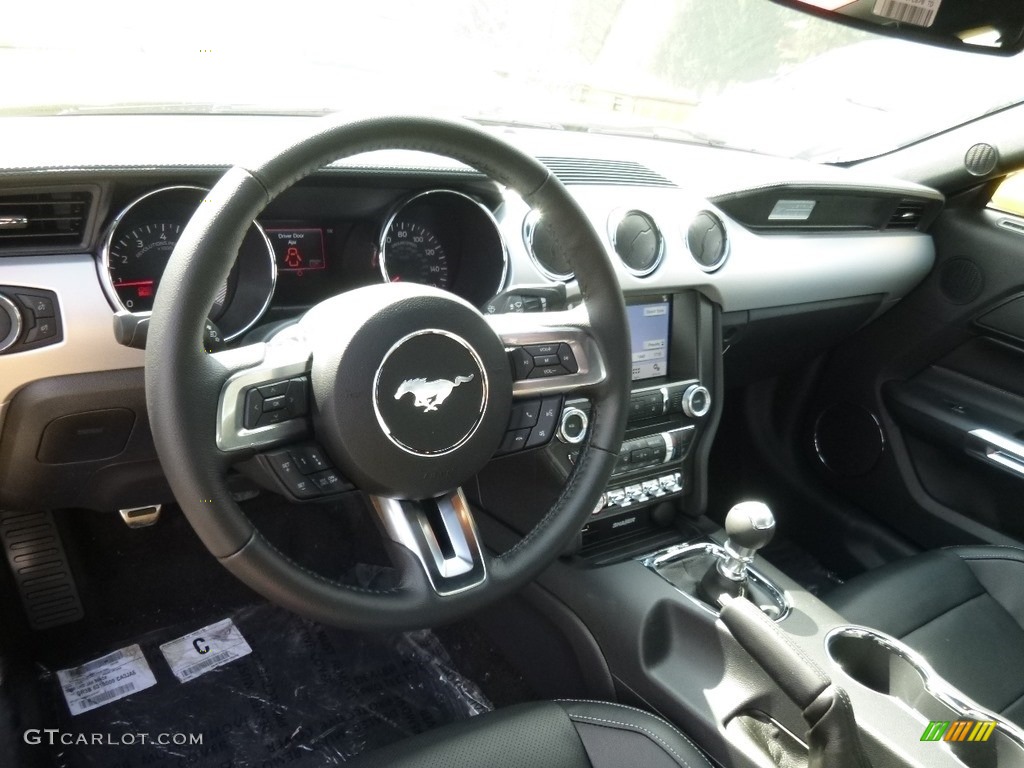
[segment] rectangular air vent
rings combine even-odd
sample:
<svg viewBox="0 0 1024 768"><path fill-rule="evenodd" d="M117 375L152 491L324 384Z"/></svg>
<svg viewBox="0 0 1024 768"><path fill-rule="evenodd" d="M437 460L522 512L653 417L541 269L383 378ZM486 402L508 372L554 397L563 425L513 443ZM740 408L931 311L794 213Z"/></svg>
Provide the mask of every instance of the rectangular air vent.
<svg viewBox="0 0 1024 768"><path fill-rule="evenodd" d="M70 248L80 246L84 239L89 218L93 196L89 190L34 192L36 191L0 192L0 249Z"/></svg>
<svg viewBox="0 0 1024 768"><path fill-rule="evenodd" d="M563 184L570 185L650 186L655 187L677 187L673 182L649 168L639 163L631 161L560 157L540 157L539 160L546 165Z"/></svg>
<svg viewBox="0 0 1024 768"><path fill-rule="evenodd" d="M915 200L902 200L891 215L885 228L889 230L910 229L918 229L923 219L928 203Z"/></svg>

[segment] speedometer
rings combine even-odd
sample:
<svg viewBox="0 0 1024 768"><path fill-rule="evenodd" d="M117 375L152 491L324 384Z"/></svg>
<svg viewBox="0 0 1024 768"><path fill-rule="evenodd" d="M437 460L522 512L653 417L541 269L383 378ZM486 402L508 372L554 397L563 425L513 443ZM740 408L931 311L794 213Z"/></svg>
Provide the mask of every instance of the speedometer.
<svg viewBox="0 0 1024 768"><path fill-rule="evenodd" d="M385 279L390 282L411 282L446 289L450 287L449 267L447 254L435 234L420 224L409 221L393 220L386 231L383 240L380 259L381 269Z"/></svg>

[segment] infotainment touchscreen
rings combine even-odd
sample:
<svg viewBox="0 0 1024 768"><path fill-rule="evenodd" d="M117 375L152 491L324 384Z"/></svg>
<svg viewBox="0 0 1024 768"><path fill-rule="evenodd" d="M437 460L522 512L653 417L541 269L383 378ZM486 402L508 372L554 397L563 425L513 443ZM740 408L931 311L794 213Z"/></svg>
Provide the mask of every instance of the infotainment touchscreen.
<svg viewBox="0 0 1024 768"><path fill-rule="evenodd" d="M668 300L647 303L627 305L627 310L631 336L632 358L632 381L668 376L670 311Z"/></svg>

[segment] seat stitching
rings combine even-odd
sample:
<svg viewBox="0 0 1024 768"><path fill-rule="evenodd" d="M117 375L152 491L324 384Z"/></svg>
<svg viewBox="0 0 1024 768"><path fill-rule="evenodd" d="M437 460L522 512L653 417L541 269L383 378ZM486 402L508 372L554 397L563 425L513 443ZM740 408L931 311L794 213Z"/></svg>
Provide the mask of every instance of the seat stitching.
<svg viewBox="0 0 1024 768"><path fill-rule="evenodd" d="M972 560L1000 560L1013 563L1024 564L1024 559L1020 559L1013 557L1008 557L1000 555L987 555L983 554L973 555L961 555L957 555L960 559L969 561ZM1021 558L1024 558L1024 549L1021 552Z"/></svg>
<svg viewBox="0 0 1024 768"><path fill-rule="evenodd" d="M656 742L676 759L676 762L687 768L692 768L672 747L655 733L649 729L638 725L584 715L570 714L569 716L571 720L578 720L592 723L598 723L618 726L635 731L641 731Z"/></svg>
<svg viewBox="0 0 1024 768"><path fill-rule="evenodd" d="M582 699L559 699L555 701L560 701L568 703L584 703L617 707L652 717L670 729L690 745L704 759L706 763L710 764L703 755L703 751L685 734L674 725L666 719L657 714L635 707L615 702L602 701Z"/></svg>

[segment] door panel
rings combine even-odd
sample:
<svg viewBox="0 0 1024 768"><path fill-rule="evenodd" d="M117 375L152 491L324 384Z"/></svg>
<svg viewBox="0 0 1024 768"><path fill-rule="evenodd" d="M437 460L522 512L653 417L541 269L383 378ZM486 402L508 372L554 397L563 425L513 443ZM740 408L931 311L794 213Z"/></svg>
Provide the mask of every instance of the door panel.
<svg viewBox="0 0 1024 768"><path fill-rule="evenodd" d="M821 481L924 548L967 542L1024 543L1024 219L985 208L974 193L952 201L933 227L938 259L931 275L906 300L831 353L807 401L801 403L803 460L811 463ZM820 433L833 412L851 412L852 406L878 423L879 430L850 429L847 440ZM829 462L827 453L839 444L846 453L859 451L863 439L873 443L862 448L879 456L873 463Z"/></svg>

